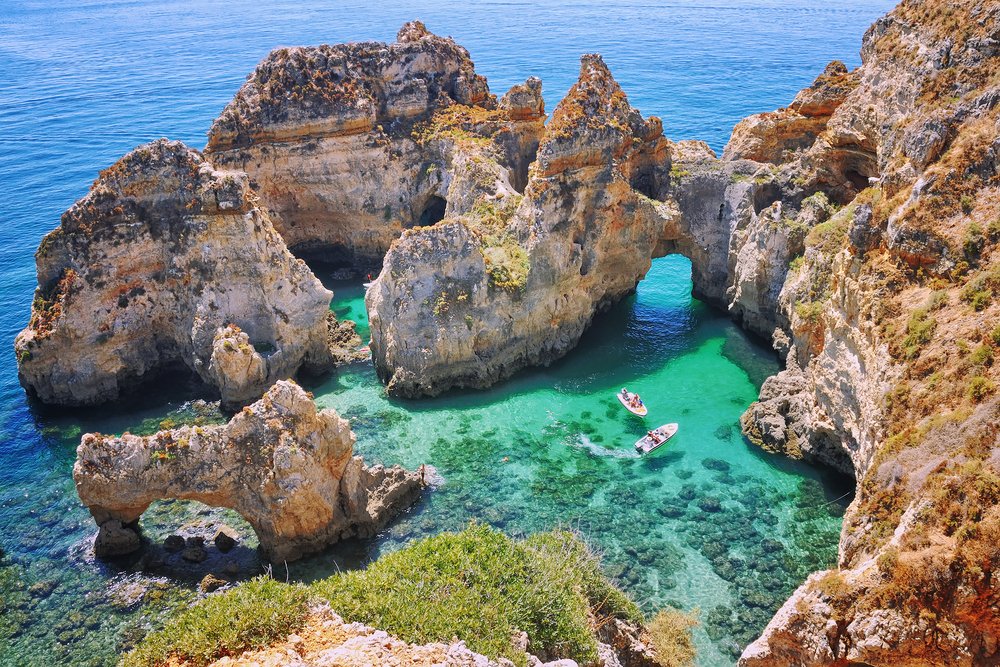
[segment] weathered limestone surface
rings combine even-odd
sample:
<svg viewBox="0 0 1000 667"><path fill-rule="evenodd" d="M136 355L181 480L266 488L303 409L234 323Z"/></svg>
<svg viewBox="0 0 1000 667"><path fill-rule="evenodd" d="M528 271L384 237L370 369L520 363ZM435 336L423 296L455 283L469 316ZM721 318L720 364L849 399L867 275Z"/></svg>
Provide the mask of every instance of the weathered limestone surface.
<svg viewBox="0 0 1000 667"><path fill-rule="evenodd" d="M503 188L480 198L466 215L450 218L430 228L410 230L391 246L380 276L367 294L375 366L393 394L408 396L436 394L452 387L486 387L528 365L548 363L573 347L595 314L633 290L646 271L666 226L676 217L676 209L647 195L661 196L669 177L669 149L658 119L644 120L631 106L599 56L583 56L579 81L555 110L530 171L523 197Z"/></svg>
<svg viewBox="0 0 1000 667"><path fill-rule="evenodd" d="M449 38L437 37L416 20L403 26L394 44L371 42L330 46L285 48L274 51L261 62L211 128L206 153L218 166L246 171L287 244L296 251L378 267L388 247L403 229L440 220L445 213L460 210L460 204L449 196L452 169L461 169L461 158L427 132L432 116L456 105L474 116L494 117L495 132L503 135L502 167L512 171L511 184L521 186L545 119L537 79L513 90L499 107L484 78L476 73L467 51Z"/></svg>
<svg viewBox="0 0 1000 667"><path fill-rule="evenodd" d="M279 381L259 400L238 413L225 426L183 427L144 437L127 434L120 437L86 434L78 447L74 478L81 501L87 506L100 528L95 546L98 555L116 555L131 552L140 546L134 524L155 499L190 499L235 510L249 522L258 536L263 556L273 561L293 560L350 536L371 536L393 516L416 500L422 490L421 476L398 467L365 467L360 457L353 456L354 435L347 422L331 410L317 411L311 397L293 381Z"/></svg>
<svg viewBox="0 0 1000 667"><path fill-rule="evenodd" d="M216 170L197 153L180 143L160 140L134 150L102 173L88 194L63 215L61 225L44 239L36 255L39 283L29 325L18 335L15 345L21 382L44 402L71 405L93 404L117 398L124 390L158 372L187 368L221 391L224 402L235 403L258 397L274 380L287 377L302 368L320 370L332 366L327 344L329 294L301 261L291 256L249 187L245 174Z"/></svg>
<svg viewBox="0 0 1000 667"><path fill-rule="evenodd" d="M836 665L984 665L997 663L1000 616L994 572L1000 564L1000 400L996 399L997 367L993 362L1000 339L983 336L999 322L1000 270L996 230L998 111L1000 96L994 74L999 64L1000 9L989 3L951 3L904 2L867 32L862 49L862 66L853 73L827 73L795 101L817 94L838 99L822 111L823 127L804 128L801 111L785 110L743 121L725 153L773 162L775 173L805 191L818 190L838 209L807 235L802 258L781 286L777 307L788 321L773 335L777 348L788 354L788 369L764 383L760 400L742 417L746 435L766 448L833 465L855 475L859 491L845 518L838 569L812 576L781 609L758 640L747 648L739 664L749 667ZM778 205L787 205L790 190L782 188Z"/></svg>

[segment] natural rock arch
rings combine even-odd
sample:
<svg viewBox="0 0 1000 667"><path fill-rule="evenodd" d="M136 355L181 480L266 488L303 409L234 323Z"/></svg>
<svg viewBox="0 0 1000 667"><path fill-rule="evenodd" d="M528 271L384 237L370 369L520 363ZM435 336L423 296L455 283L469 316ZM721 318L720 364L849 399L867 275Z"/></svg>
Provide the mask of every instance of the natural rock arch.
<svg viewBox="0 0 1000 667"><path fill-rule="evenodd" d="M256 402L240 411L225 426L183 427L144 437L127 434L119 437L89 434L82 437L73 474L81 501L88 507L100 529L95 545L98 555L116 555L136 550L140 543L135 527L142 514L155 499L186 499L235 510L255 529L263 556L273 562L293 560L347 537L372 535L391 517L417 500L422 488L421 476L398 467L365 467L361 458L352 455L355 437L347 421L331 410L318 411L310 396L294 382L279 381Z"/></svg>

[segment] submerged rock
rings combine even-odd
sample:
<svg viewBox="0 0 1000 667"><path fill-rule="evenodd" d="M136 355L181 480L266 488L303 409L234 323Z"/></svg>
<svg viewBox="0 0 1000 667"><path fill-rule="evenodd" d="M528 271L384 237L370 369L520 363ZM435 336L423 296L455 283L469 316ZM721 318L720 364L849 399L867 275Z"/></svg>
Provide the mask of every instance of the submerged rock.
<svg viewBox="0 0 1000 667"><path fill-rule="evenodd" d="M98 538L102 556L133 551L139 547L137 534L122 525L133 524L155 499L195 499L208 505L228 507L240 513L256 531L263 556L273 561L293 560L349 536L369 536L419 496L422 487L419 475L399 468L365 467L360 457L352 457L354 437L347 422L331 410L318 411L307 393L291 381L277 382L260 400L242 410L225 426L185 427L142 437L128 434L118 437L88 434L82 438L73 472L79 495L101 528ZM204 560L203 538L187 542L181 556L193 562Z"/></svg>
<svg viewBox="0 0 1000 667"><path fill-rule="evenodd" d="M333 364L327 346L327 315L331 296L302 262L291 256L242 172L216 170L197 152L178 142L159 140L134 150L103 172L86 195L63 215L60 227L45 237L37 252L38 284L29 325L18 336L15 343L20 381L43 402L67 405L93 404L116 398L125 390L156 373L184 369L219 389L225 403L236 404L258 397L273 381L292 375L301 368L321 370Z"/></svg>

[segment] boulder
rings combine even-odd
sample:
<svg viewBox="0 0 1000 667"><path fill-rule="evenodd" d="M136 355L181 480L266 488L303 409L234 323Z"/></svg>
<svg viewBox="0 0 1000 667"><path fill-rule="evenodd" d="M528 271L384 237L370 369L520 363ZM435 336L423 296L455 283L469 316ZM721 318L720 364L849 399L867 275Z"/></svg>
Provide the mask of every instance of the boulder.
<svg viewBox="0 0 1000 667"><path fill-rule="evenodd" d="M120 519L110 519L99 523L99 531L94 543L95 555L100 558L105 558L126 555L137 551L141 545L140 537L137 531Z"/></svg>

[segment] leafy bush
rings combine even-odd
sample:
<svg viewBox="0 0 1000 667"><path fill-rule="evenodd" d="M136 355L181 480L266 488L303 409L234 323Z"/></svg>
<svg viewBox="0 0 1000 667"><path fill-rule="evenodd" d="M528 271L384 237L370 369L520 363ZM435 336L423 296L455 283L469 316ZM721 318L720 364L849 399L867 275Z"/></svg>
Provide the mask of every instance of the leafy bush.
<svg viewBox="0 0 1000 667"><path fill-rule="evenodd" d="M845 246L848 236L849 225L854 213L854 206L849 206L837 213L831 219L812 228L805 239L805 246L815 248L826 254L834 254Z"/></svg>
<svg viewBox="0 0 1000 667"><path fill-rule="evenodd" d="M918 356L923 345L930 341L937 326L936 320L930 316L926 308L921 308L913 311L905 329L907 334L903 342L904 356L910 360Z"/></svg>
<svg viewBox="0 0 1000 667"><path fill-rule="evenodd" d="M980 345L970 355L969 359L972 364L978 366L988 366L992 365L994 358L994 354L992 348L987 345Z"/></svg>
<svg viewBox="0 0 1000 667"><path fill-rule="evenodd" d="M981 311L988 308L996 291L1000 291L1000 266L995 266L987 273L981 274L975 279L966 284L961 293L962 300L969 304L976 311Z"/></svg>
<svg viewBox="0 0 1000 667"><path fill-rule="evenodd" d="M309 599L323 599L347 621L365 623L413 644L463 639L471 649L494 658L504 657L524 666L527 656L511 642L516 631L527 632L532 653L575 659L583 665L597 661L597 641L593 628L615 617L640 625L644 619L638 607L602 574L597 556L573 533L560 531L538 534L519 542L489 527L475 524L458 533L445 533L416 542L399 551L384 555L364 570L341 573L306 586L285 584L257 578L228 592L212 596L171 619L163 629L147 636L121 663L126 667L162 665L172 656L199 666L224 656L271 644L303 625ZM693 649L689 632L694 621L673 610L661 614L658 637L669 665L689 665Z"/></svg>
<svg viewBox="0 0 1000 667"><path fill-rule="evenodd" d="M482 252L490 282L495 287L512 292L522 290L526 287L530 265L528 253L519 243L509 228L515 212L522 199L521 195L511 195L499 202L486 198L481 198L474 205L469 223L479 234L482 246Z"/></svg>
<svg viewBox="0 0 1000 667"><path fill-rule="evenodd" d="M664 667L686 667L694 664L696 653L691 634L692 628L698 624L692 616L673 609L664 609L659 612L649 624L648 629L653 647L657 655L657 662Z"/></svg>
<svg viewBox="0 0 1000 667"><path fill-rule="evenodd" d="M483 253L487 271L491 284L495 287L509 291L517 291L522 290L526 287L530 264L527 251L512 239L506 239L498 244L484 246Z"/></svg>
<svg viewBox="0 0 1000 667"><path fill-rule="evenodd" d="M251 649L265 647L300 627L306 616L308 592L304 586L283 584L261 576L231 590L208 598L175 616L162 629L147 636L136 649L124 656L121 663L122 667L134 667L163 665L170 656L197 666L206 665L226 655L235 655Z"/></svg>
<svg viewBox="0 0 1000 667"><path fill-rule="evenodd" d="M812 302L800 302L795 305L795 310L798 317L812 325L816 325L820 322L823 310L823 304L817 300Z"/></svg>
<svg viewBox="0 0 1000 667"><path fill-rule="evenodd" d="M967 389L967 396L974 402L980 402L995 392L997 386L991 380L983 376L976 376L971 379Z"/></svg>
<svg viewBox="0 0 1000 667"><path fill-rule="evenodd" d="M345 618L378 627L408 642L423 643L460 637L474 650L492 657L503 657L524 665L525 655L512 645L511 637L517 630L527 632L531 642L530 651L572 658L583 664L596 660L596 640L587 619L592 603L602 613L641 621L639 610L601 575L596 557L574 536L567 533L547 533L518 543L488 526L474 525L459 533L446 533L417 542L400 551L382 557L366 570L344 573L316 583L313 590Z"/></svg>

